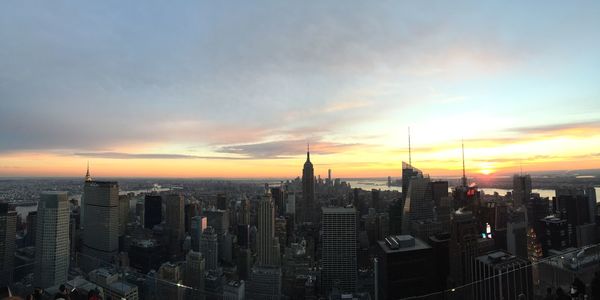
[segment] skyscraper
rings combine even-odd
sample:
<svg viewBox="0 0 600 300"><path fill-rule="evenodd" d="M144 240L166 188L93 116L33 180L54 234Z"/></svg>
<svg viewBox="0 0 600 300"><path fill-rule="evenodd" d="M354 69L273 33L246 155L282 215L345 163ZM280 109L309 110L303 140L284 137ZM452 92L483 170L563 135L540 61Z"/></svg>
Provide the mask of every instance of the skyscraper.
<svg viewBox="0 0 600 300"><path fill-rule="evenodd" d="M122 237L125 235L126 228L128 221L129 215L131 194L127 195L119 195L119 236Z"/></svg>
<svg viewBox="0 0 600 300"><path fill-rule="evenodd" d="M432 195L432 188L430 179L427 177L413 177L410 182L408 192L405 199L404 208L404 214L402 218L402 232L405 234L411 234L411 223L415 221L432 220L434 216L433 213L433 209L434 205Z"/></svg>
<svg viewBox="0 0 600 300"><path fill-rule="evenodd" d="M82 251L83 255L81 260L83 269L88 271L111 262L113 258L118 252L118 238L119 234L118 230L119 216L119 187L117 182L93 181L86 181L84 186L85 208L84 206L85 216L83 227Z"/></svg>
<svg viewBox="0 0 600 300"><path fill-rule="evenodd" d="M240 209L238 218L238 222L239 224L250 225L250 212L251 208L250 206L250 202L246 197L242 197L240 205Z"/></svg>
<svg viewBox="0 0 600 300"><path fill-rule="evenodd" d="M381 198L380 200L380 190L378 189L372 189L371 192L371 207L378 211L380 210L381 203L380 205Z"/></svg>
<svg viewBox="0 0 600 300"><path fill-rule="evenodd" d="M218 193L220 194L217 194L216 208L219 210L223 210L224 211L228 209L227 197L226 194L222 193Z"/></svg>
<svg viewBox="0 0 600 300"><path fill-rule="evenodd" d="M303 196L301 216L301 222L313 222L314 220L313 215L314 217L315 187L314 170L313 165L310 160L310 152L308 147L307 149L307 159L304 165L302 175L302 190Z"/></svg>
<svg viewBox="0 0 600 300"><path fill-rule="evenodd" d="M417 177L422 177L422 173L419 169L415 168L410 164L405 162L402 162L402 199L406 198L408 194L409 185L412 178Z"/></svg>
<svg viewBox="0 0 600 300"><path fill-rule="evenodd" d="M192 299L204 299L203 295L204 293L204 282L205 262L204 258L200 252L193 251L189 251L186 256L185 266L184 271L184 279L183 281L185 285L191 287L191 289L188 289L186 293L187 298Z"/></svg>
<svg viewBox="0 0 600 300"><path fill-rule="evenodd" d="M199 209L198 204L197 202L194 202L190 203L186 203L184 206L184 211L185 219L184 223L185 231L189 233L191 230L192 218L199 215Z"/></svg>
<svg viewBox="0 0 600 300"><path fill-rule="evenodd" d="M377 242L377 255L379 259L379 286L381 299L399 299L426 294L427 293L433 291L432 280L434 276L434 262L433 249L426 243L409 235L401 235L397 236L389 236L384 239Z"/></svg>
<svg viewBox="0 0 600 300"><path fill-rule="evenodd" d="M144 204L144 227L148 229L152 229L156 225L160 224L162 221L162 197L159 195L145 195Z"/></svg>
<svg viewBox="0 0 600 300"><path fill-rule="evenodd" d="M250 280L248 288L248 298L251 299L277 300L281 299L282 283L282 272L280 267L270 266L256 266L252 268L250 275Z"/></svg>
<svg viewBox="0 0 600 300"><path fill-rule="evenodd" d="M36 249L35 262L35 285L44 288L53 286L67 282L67 277L69 265L69 205L66 192L45 192L40 195L40 199L38 203Z"/></svg>
<svg viewBox="0 0 600 300"><path fill-rule="evenodd" d="M38 212L34 211L33 212L29 212L26 219L27 225L27 233L25 238L26 244L26 245L31 246L35 246L36 233L37 219L37 213Z"/></svg>
<svg viewBox="0 0 600 300"><path fill-rule="evenodd" d="M499 300L503 299L510 300L515 300L520 299L519 294L525 295L525 299L533 299L533 286L531 264L527 259L516 257L503 251L495 251L475 258L475 266L474 271L477 284L474 285L475 299L482 299Z"/></svg>
<svg viewBox="0 0 600 300"><path fill-rule="evenodd" d="M357 272L357 265L356 224L357 220L356 215L356 210L352 207L348 208L334 207L322 207L322 228L323 232L322 245L322 277L321 281L323 293L329 294L334 287L345 293L350 293L354 292L356 288Z"/></svg>
<svg viewBox="0 0 600 300"><path fill-rule="evenodd" d="M274 204L270 194L267 192L263 197L259 203L258 210L258 218L257 251L257 264L261 266L273 266L278 264L277 254L279 253L279 248L275 252L275 229L274 224L275 220L274 215Z"/></svg>
<svg viewBox="0 0 600 300"><path fill-rule="evenodd" d="M9 210L9 206L8 203L0 203L0 280L0 286L5 286L12 282L12 278L14 267L15 239L16 225L16 212Z"/></svg>
<svg viewBox="0 0 600 300"><path fill-rule="evenodd" d="M195 251L200 251L200 243L202 235L204 231L207 227L207 218L204 216L194 216L196 217L192 217L191 226L191 237L192 249Z"/></svg>
<svg viewBox="0 0 600 300"><path fill-rule="evenodd" d="M530 175L514 175L513 180L513 201L515 208L522 205L526 205L530 199L532 191L532 183Z"/></svg>
<svg viewBox="0 0 600 300"><path fill-rule="evenodd" d="M525 259L528 257L527 248L527 231L526 212L520 209L510 213L508 218L507 227L507 250L512 254Z"/></svg>
<svg viewBox="0 0 600 300"><path fill-rule="evenodd" d="M169 262L165 262L167 263L162 264L158 271L159 283L158 289L159 299L165 299L180 300L184 299L185 293L185 289L179 286L183 280L183 272L181 264L176 264Z"/></svg>
<svg viewBox="0 0 600 300"><path fill-rule="evenodd" d="M214 228L209 226L204 231L201 238L200 243L200 251L205 259L205 266L207 271L216 271L219 265L218 262L218 238Z"/></svg>
<svg viewBox="0 0 600 300"><path fill-rule="evenodd" d="M184 200L182 195L178 194L170 194L165 196L166 208L166 224L169 235L170 249L169 251L171 255L177 255L181 250L181 244L183 240L185 232L184 223Z"/></svg>
<svg viewBox="0 0 600 300"><path fill-rule="evenodd" d="M480 233L478 231L477 221L473 216L472 212L460 210L454 213L450 231L451 235L449 243L450 271L449 282L449 287L459 286L465 284L470 284L473 280L473 259L485 250L479 244ZM471 291L464 291L466 294L457 295L464 299L469 297Z"/></svg>

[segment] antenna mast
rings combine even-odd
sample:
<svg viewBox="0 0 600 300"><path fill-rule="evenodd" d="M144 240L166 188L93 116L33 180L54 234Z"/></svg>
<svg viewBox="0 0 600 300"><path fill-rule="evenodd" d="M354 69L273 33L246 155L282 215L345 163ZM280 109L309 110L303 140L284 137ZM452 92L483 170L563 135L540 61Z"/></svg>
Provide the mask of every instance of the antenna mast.
<svg viewBox="0 0 600 300"><path fill-rule="evenodd" d="M465 187L467 186L467 181L465 167L465 163L464 146L464 140L465 139L461 140L462 152L462 157L463 173L462 182Z"/></svg>
<svg viewBox="0 0 600 300"><path fill-rule="evenodd" d="M411 153L411 142L410 129L410 125L408 128L408 137L409 159L409 166L410 164L412 168Z"/></svg>

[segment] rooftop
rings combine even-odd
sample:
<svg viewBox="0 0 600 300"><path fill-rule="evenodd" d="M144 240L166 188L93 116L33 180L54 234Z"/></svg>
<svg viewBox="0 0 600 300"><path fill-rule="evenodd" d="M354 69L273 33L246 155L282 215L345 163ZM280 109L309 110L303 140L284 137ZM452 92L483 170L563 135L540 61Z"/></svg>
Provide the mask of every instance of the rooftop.
<svg viewBox="0 0 600 300"><path fill-rule="evenodd" d="M392 253L412 251L419 250L428 249L432 249L429 245L419 239L409 235L398 235L394 236L388 236L383 240L377 241L380 247L387 253Z"/></svg>

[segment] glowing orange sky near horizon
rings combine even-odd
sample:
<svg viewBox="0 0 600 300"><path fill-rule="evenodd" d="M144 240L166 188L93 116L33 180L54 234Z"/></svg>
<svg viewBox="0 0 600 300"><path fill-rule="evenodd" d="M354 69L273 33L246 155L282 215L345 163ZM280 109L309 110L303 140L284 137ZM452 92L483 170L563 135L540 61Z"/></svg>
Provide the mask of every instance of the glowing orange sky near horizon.
<svg viewBox="0 0 600 300"><path fill-rule="evenodd" d="M302 148L299 155L272 159L234 159L172 158L168 159L154 158L150 159L138 158L112 158L90 157L54 152L17 152L0 155L0 176L82 176L85 172L86 162L90 160L92 175L98 177L162 177L185 178L294 178L301 175L301 169L306 157ZM596 153L593 149L600 149L600 133L596 129L578 128L551 132L535 133L536 138L528 136L521 140L466 140L466 167L470 176L493 175L518 173L522 167L525 172L563 170L576 170L600 168L600 153ZM348 178L400 176L401 161L408 158L407 150L394 148L390 146L369 144L340 147L335 152L325 143L316 143L311 154L311 160L315 167L315 175L327 176L327 169L332 169L334 177ZM412 161L414 166L433 176L459 176L461 172L461 155L460 144L449 142L413 148ZM157 153L144 149L127 148L128 153Z"/></svg>

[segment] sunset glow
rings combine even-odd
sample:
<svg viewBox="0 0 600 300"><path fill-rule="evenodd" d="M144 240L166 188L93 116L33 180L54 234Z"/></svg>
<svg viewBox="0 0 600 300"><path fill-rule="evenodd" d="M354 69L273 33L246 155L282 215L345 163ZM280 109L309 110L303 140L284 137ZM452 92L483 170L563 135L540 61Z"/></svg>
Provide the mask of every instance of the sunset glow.
<svg viewBox="0 0 600 300"><path fill-rule="evenodd" d="M5 10L0 3L0 19L11 24L0 29L0 47L0 176L83 176L88 160L96 177L219 177L236 178L295 177L300 175L307 141L311 144L316 175L324 176L331 168L335 177L400 177L401 162L408 159L407 127L412 127L412 164L433 176L460 176L462 167L460 141L464 139L467 173L490 175L525 172L600 168L600 58L599 4L591 3L587 9L569 10L560 3L520 3L512 7L501 3L438 3L440 8L432 11L427 4L405 2L335 5L324 3L282 3L258 8L253 4L155 3L142 9L130 3L119 3L118 13L114 13L110 3L75 3L69 6L17 3ZM512 13L534 9L539 16L534 21L529 15Z"/></svg>

